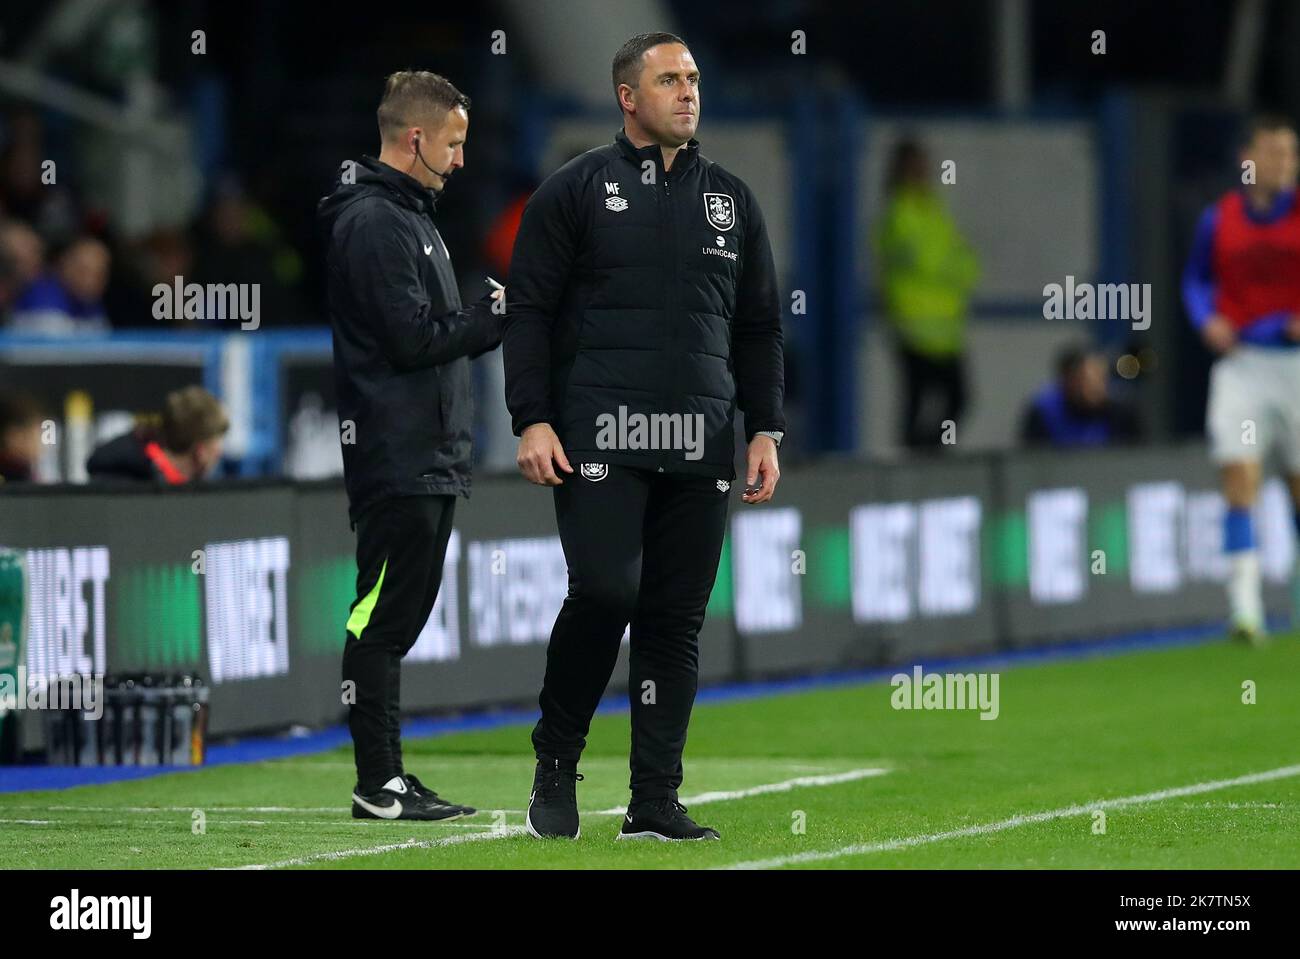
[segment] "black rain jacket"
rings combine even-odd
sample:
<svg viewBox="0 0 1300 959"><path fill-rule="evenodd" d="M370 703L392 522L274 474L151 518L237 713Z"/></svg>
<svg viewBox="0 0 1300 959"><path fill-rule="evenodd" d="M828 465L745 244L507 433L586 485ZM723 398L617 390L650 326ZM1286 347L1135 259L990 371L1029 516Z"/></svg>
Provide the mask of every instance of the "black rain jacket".
<svg viewBox="0 0 1300 959"><path fill-rule="evenodd" d="M658 145L637 149L621 131L613 143L578 156L550 176L527 203L513 251L504 344L507 401L516 435L538 421L552 424L571 461L613 464L734 479L734 421L736 408L743 412L746 439L761 430L785 430L781 304L769 240L758 201L743 181L701 155L695 139L680 149L666 174ZM633 432L637 416L700 416L703 448L644 448ZM610 423L622 448L610 448Z"/></svg>
<svg viewBox="0 0 1300 959"><path fill-rule="evenodd" d="M366 507L382 498L406 495L469 495L472 469L471 448L473 413L469 359L499 346L503 316L492 313L489 297L463 309L450 257L434 223L435 196L413 178L368 156L342 168L338 187L319 202L317 215L325 246L328 309L333 333L333 355L347 493L353 523Z"/></svg>

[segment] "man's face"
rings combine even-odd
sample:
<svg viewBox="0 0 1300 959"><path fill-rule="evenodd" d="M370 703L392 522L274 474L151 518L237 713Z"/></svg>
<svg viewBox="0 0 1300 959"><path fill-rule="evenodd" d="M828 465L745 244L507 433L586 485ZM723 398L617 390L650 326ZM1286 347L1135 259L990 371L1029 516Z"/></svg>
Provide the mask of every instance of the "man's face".
<svg viewBox="0 0 1300 959"><path fill-rule="evenodd" d="M25 286L38 276L42 268L44 257L44 244L34 230L19 222L11 222L0 230L0 245L9 256L14 264L19 286Z"/></svg>
<svg viewBox="0 0 1300 959"><path fill-rule="evenodd" d="M1075 407L1091 409L1099 408L1105 403L1107 396L1107 367L1101 356L1091 355L1081 361L1066 379L1066 394Z"/></svg>
<svg viewBox="0 0 1300 959"><path fill-rule="evenodd" d="M416 158L411 175L427 188L440 192L445 186L449 175L464 166L464 145L466 141L469 121L467 111L462 107L457 106L447 112L441 126L435 128L420 128L419 151L425 163Z"/></svg>
<svg viewBox="0 0 1300 959"><path fill-rule="evenodd" d="M65 287L79 301L86 304L98 303L103 296L108 284L110 264L110 255L106 246L96 240L83 240L78 242L65 253L60 264L60 278Z"/></svg>
<svg viewBox="0 0 1300 959"><path fill-rule="evenodd" d="M1272 130L1259 130L1243 155L1243 159L1252 160L1255 165L1255 183L1268 192L1279 192L1296 186L1297 174L1300 169L1300 152L1295 131L1283 128Z"/></svg>
<svg viewBox="0 0 1300 959"><path fill-rule="evenodd" d="M221 436L197 443L193 449L194 479L202 479L211 474L221 460L223 448L223 440Z"/></svg>
<svg viewBox="0 0 1300 959"><path fill-rule="evenodd" d="M22 462L34 467L40 458L42 450L41 435L41 422L36 420L27 425L11 427L0 439L0 451Z"/></svg>
<svg viewBox="0 0 1300 959"><path fill-rule="evenodd" d="M680 147L695 135L699 119L700 107L699 72L690 51L681 44L666 43L654 46L644 53L638 84L635 89L620 86L620 100L644 132L662 146Z"/></svg>

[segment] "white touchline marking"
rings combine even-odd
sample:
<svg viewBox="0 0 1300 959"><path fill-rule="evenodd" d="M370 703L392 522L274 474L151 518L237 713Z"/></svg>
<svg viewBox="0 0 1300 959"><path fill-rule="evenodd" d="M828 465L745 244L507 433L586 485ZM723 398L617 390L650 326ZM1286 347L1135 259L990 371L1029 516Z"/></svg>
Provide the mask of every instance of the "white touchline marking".
<svg viewBox="0 0 1300 959"><path fill-rule="evenodd" d="M795 788L833 785L887 774L888 768L873 768L857 769L831 774L798 777L778 782L729 791L713 791L682 798L681 803L688 806L693 806L722 801L730 801L754 796L788 791ZM629 810L625 805L607 809L592 811L590 815L621 816Z"/></svg>
<svg viewBox="0 0 1300 959"><path fill-rule="evenodd" d="M380 854L407 849L441 847L506 838L510 836L527 834L525 826L508 826L481 833L467 833L434 839L420 840L411 839L403 842L370 847L326 852L264 864L251 864L229 868L235 870L267 870L308 864L321 861L329 861Z"/></svg>
<svg viewBox="0 0 1300 959"><path fill-rule="evenodd" d="M102 806L53 805L49 806L14 806L6 808L21 809L39 809L51 812L101 812L134 813L179 812L191 813L198 808L209 814L218 813L334 813L347 812L349 807L345 805L326 807L256 806L212 806L208 805L170 806Z"/></svg>
<svg viewBox="0 0 1300 959"><path fill-rule="evenodd" d="M209 825L232 826L282 826L286 825L309 826L314 829L329 828L353 830L364 829L383 829L382 825L370 820L347 820L335 822L326 820L275 820L229 819L222 817L209 816ZM13 819L0 819L0 824L19 824L73 826L175 826L177 819L117 819L113 820L72 818L55 820ZM453 821L440 824L448 828L472 828L481 829L489 824L485 822Z"/></svg>
<svg viewBox="0 0 1300 959"><path fill-rule="evenodd" d="M1095 811L1154 802L1287 778L1300 775L1300 765L1293 765L1229 779L1206 782L1035 813L1012 816L1004 820L935 833L923 834L873 843L856 844L825 851L813 851L765 859L744 861L715 868L728 869L768 869L803 863L825 861L851 856L890 851L947 840L995 833L1024 825L1089 814Z"/></svg>

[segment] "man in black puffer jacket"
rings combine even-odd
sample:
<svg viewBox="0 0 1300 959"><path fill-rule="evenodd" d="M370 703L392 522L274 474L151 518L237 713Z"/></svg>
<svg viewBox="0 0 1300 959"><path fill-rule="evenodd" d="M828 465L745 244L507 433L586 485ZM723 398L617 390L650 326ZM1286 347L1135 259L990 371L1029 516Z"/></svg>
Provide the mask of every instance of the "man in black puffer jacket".
<svg viewBox="0 0 1300 959"><path fill-rule="evenodd" d="M693 822L677 801L683 747L697 683L698 633L717 572L733 471L735 410L743 412L747 452L745 504L769 501L779 477L777 449L784 433L781 311L772 254L758 200L740 179L700 155L695 133L699 111L698 69L681 39L663 33L634 36L615 56L612 75L625 126L614 142L573 159L542 184L523 214L510 269L511 296L504 340L507 400L520 441L518 464L528 480L553 487L559 530L569 570L569 592L552 632L533 745L538 761L526 825L537 836L577 837L576 767L595 708L611 675L625 628L631 624L631 802L620 838L707 839L718 834Z"/></svg>
<svg viewBox="0 0 1300 959"><path fill-rule="evenodd" d="M390 75L378 112L382 143L381 156L343 165L339 186L319 203L318 218L326 243L327 287L346 484L352 522L357 530L357 592L346 626L343 678L358 775L352 808L354 818L435 820L472 813L474 809L446 802L403 769L399 732L400 661L415 643L435 603L452 526L456 495L470 495L472 413L469 359L499 345L505 301L485 298L470 309L462 308L449 255L432 219L436 194L462 165L470 102L445 77L408 70Z"/></svg>

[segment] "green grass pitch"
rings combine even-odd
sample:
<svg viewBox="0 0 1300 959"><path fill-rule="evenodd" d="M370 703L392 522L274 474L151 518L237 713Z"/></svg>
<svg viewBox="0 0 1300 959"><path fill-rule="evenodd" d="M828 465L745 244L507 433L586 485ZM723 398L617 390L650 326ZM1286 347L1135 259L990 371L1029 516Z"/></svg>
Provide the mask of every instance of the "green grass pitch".
<svg viewBox="0 0 1300 959"><path fill-rule="evenodd" d="M481 807L475 818L440 824L352 821L346 803L353 781L350 750L59 791L0 794L0 859L7 867L154 868L694 868L750 865L822 868L1300 868L1300 641L1285 635L1260 651L1223 642L1009 668L1000 672L1000 716L983 722L975 712L893 710L888 683L845 686L696 706L680 795L698 820L721 830L721 843L616 842L620 804L626 803L628 718L621 713L597 717L581 769L582 837L577 841L538 841L520 833L533 769L526 725L406 742L406 767L452 799ZM1246 683L1253 684L1255 704L1242 703Z"/></svg>

